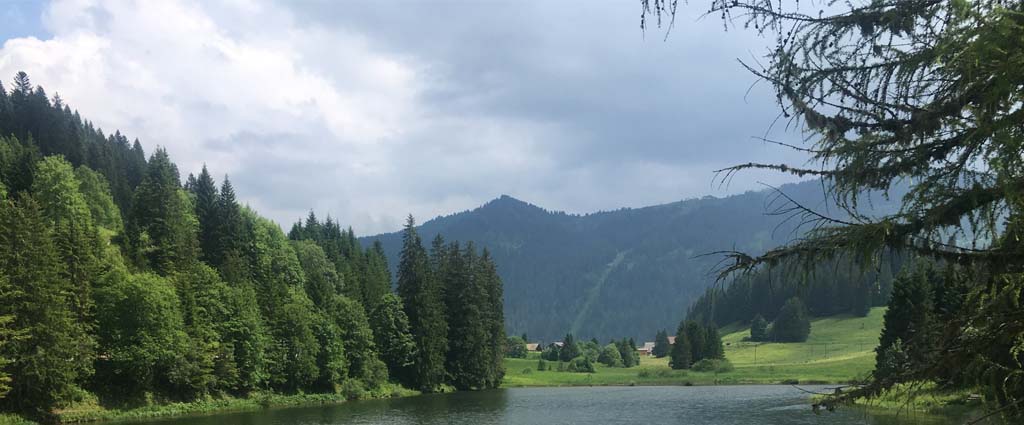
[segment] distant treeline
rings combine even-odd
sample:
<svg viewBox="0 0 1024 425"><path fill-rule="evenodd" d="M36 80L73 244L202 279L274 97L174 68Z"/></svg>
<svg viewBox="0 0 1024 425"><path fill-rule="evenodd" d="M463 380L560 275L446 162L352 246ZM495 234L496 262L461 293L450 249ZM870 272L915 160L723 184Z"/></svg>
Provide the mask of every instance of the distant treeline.
<svg viewBox="0 0 1024 425"><path fill-rule="evenodd" d="M254 391L340 393L352 398L383 389L391 382L432 392L447 384L466 389L498 386L502 378L501 357L505 340L500 280L487 252L479 253L473 246L439 245L429 259L410 246L399 267L398 294L393 293L387 262L379 244L363 250L352 232L330 217L321 222L313 213L286 236L279 226L238 203L228 177L218 186L205 167L182 185L179 171L164 149L156 149L147 161L139 142L104 133L19 73L9 94L0 83L0 410L40 420L53 420L56 410L95 396L103 406L127 407L156 402L197 400L224 395L246 396Z"/></svg>
<svg viewBox="0 0 1024 425"><path fill-rule="evenodd" d="M895 253L888 253L873 265L863 265L843 257L820 263L809 270L797 264L782 265L771 269L761 269L750 275L739 276L726 285L717 285L710 288L690 307L686 318L700 322L728 324L737 322L748 323L758 316L773 321L790 298L798 298L811 315L820 317L841 314L867 315L871 307L886 305L891 297L894 278L907 260L903 256Z"/></svg>

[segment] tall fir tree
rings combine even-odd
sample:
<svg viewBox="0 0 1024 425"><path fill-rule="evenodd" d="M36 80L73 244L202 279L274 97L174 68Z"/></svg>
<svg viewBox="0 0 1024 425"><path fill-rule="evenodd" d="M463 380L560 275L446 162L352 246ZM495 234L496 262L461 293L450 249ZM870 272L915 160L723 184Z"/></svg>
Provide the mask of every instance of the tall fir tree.
<svg viewBox="0 0 1024 425"><path fill-rule="evenodd" d="M401 300L395 294L387 293L382 298L370 315L370 323L376 343L382 359L387 366L391 376L399 382L408 385L412 385L410 373L416 350L415 342L411 333L408 317L402 308Z"/></svg>
<svg viewBox="0 0 1024 425"><path fill-rule="evenodd" d="M23 193L16 203L10 200L0 201L0 272L11 282L17 282L17 290L6 295L7 301L0 306L0 316L12 316L11 328L25 337L6 342L4 356L13 362L6 369L13 378L8 396L0 401L7 409L41 420L52 420L54 411L69 402L76 383L82 378L78 363L70 360L82 354L79 346L81 327L76 325L69 294L73 293L72 285L62 275L58 251L52 241L51 230L37 202Z"/></svg>
<svg viewBox="0 0 1024 425"><path fill-rule="evenodd" d="M687 330L687 321L681 321L677 329L675 342L672 346L669 356L670 358L669 364L672 369L689 369L693 361L692 354L692 347Z"/></svg>
<svg viewBox="0 0 1024 425"><path fill-rule="evenodd" d="M436 391L445 380L445 355L447 351L447 327L442 300L436 279L431 270L430 261L415 228L415 220L409 215L403 234L403 243L398 270L398 292L409 320L417 349L414 362L412 381L416 388L426 391Z"/></svg>

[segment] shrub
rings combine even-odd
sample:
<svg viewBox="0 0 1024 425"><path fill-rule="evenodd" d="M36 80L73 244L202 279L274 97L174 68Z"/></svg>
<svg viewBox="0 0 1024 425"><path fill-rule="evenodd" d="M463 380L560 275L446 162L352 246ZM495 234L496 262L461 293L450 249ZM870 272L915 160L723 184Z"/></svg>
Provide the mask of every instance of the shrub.
<svg viewBox="0 0 1024 425"><path fill-rule="evenodd" d="M566 370L570 372L587 373L594 373L596 372L595 368L593 364L588 358L584 357L578 357L571 360L566 368Z"/></svg>
<svg viewBox="0 0 1024 425"><path fill-rule="evenodd" d="M363 383L356 379L348 379L343 382L340 389L341 394L348 400L357 400L365 397L366 392Z"/></svg>
<svg viewBox="0 0 1024 425"><path fill-rule="evenodd" d="M692 365L691 369L701 372L711 372L724 373L734 371L734 366L728 360L722 359L702 359Z"/></svg>
<svg viewBox="0 0 1024 425"><path fill-rule="evenodd" d="M548 370L548 368L547 364L544 359L539 359L537 365L537 370L540 371L544 371Z"/></svg>
<svg viewBox="0 0 1024 425"><path fill-rule="evenodd" d="M521 372L524 376L525 375L532 373L532 369L528 368L524 368Z"/></svg>

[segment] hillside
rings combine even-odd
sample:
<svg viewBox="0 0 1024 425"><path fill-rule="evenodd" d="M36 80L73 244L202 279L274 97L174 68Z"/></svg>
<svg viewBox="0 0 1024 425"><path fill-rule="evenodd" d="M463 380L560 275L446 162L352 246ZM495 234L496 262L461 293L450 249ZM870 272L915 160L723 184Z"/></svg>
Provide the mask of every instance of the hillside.
<svg viewBox="0 0 1024 425"><path fill-rule="evenodd" d="M743 342L743 338L749 336L749 329L735 325L722 329L726 358L735 366L733 371L720 373L670 370L667 358L641 357L641 366L630 368L609 368L598 364L596 374L536 370L537 359L506 359L506 386L628 385L632 384L647 385L771 384L795 381L805 383L817 382L832 383L846 382L865 377L874 367L874 351L882 325L885 308L873 308L867 317L842 315L812 320L812 333L805 343L761 343Z"/></svg>
<svg viewBox="0 0 1024 425"><path fill-rule="evenodd" d="M700 255L731 248L756 253L793 239L794 223L781 216L766 215L776 197L767 189L723 198L707 197L648 207L577 215L554 212L504 195L476 209L429 220L418 229L427 241L440 232L450 239L472 241L491 250L505 285L505 312L509 334L527 333L530 339L559 340L568 330L586 339L628 336L640 339L653 335L658 329L673 329L689 307L715 279L710 274L721 257ZM825 210L820 181L784 185L780 189L801 204ZM380 239L393 271L402 239L398 232L362 238L365 247ZM892 209L892 203L876 195L873 204L878 211Z"/></svg>

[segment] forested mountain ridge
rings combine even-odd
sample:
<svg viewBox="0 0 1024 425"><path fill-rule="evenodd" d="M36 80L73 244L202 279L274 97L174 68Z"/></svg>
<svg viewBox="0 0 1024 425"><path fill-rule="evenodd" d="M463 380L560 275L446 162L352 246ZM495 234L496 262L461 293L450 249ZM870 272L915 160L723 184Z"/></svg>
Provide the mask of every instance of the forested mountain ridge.
<svg viewBox="0 0 1024 425"><path fill-rule="evenodd" d="M527 333L531 339L556 340L569 331L580 337L606 339L623 335L649 339L657 329L673 329L691 305L715 279L711 274L721 257L701 255L722 250L762 252L797 237L795 222L783 216L767 214L782 202L774 190L769 189L720 198L706 197L634 209L627 208L582 215L554 212L504 195L475 209L437 218L423 223L419 230L426 240L441 232L450 240L471 240L491 250L504 283L506 321L509 334ZM780 186L781 191L803 205L841 215L824 201L820 180ZM379 239L392 266L401 243L400 233L390 233L360 239L366 246ZM874 207L880 211L893 209L893 202L881 196L872 196ZM890 198L898 201L900 194L894 192Z"/></svg>

